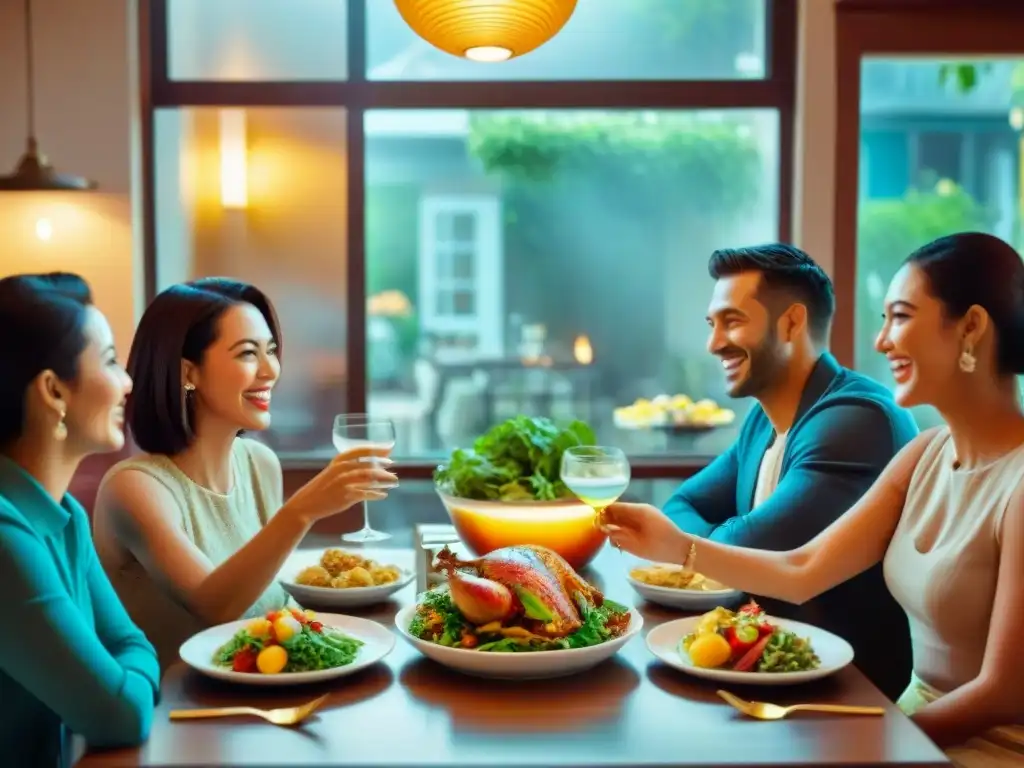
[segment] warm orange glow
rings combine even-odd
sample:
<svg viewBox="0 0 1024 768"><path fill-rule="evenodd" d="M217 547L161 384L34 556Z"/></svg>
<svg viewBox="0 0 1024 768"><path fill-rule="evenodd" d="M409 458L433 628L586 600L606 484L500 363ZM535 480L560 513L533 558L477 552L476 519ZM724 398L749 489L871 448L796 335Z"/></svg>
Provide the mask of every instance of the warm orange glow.
<svg viewBox="0 0 1024 768"><path fill-rule="evenodd" d="M462 499L446 500L449 515L462 541L478 556L502 547L529 544L547 547L557 552L575 568L581 568L591 561L606 540L606 534L594 525L595 511L579 501L525 504L474 501Z"/></svg>
<svg viewBox="0 0 1024 768"><path fill-rule="evenodd" d="M248 167L245 111L241 109L225 109L220 111L220 136L221 204L226 208L245 208L248 204Z"/></svg>
<svg viewBox="0 0 1024 768"><path fill-rule="evenodd" d="M573 352L575 360L582 365L588 365L592 363L594 358L592 345L586 335L581 335L575 339L573 347Z"/></svg>
<svg viewBox="0 0 1024 768"><path fill-rule="evenodd" d="M562 29L575 11L578 0L394 0L399 13L412 30L430 44L452 55L480 62L499 62L525 54L546 43Z"/></svg>

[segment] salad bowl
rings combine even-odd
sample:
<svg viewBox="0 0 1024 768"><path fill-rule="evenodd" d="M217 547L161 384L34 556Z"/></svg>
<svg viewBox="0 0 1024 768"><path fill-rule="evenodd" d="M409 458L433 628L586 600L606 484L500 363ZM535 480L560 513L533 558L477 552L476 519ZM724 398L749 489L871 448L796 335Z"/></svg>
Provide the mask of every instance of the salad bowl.
<svg viewBox="0 0 1024 768"><path fill-rule="evenodd" d="M593 430L580 420L562 426L547 418L520 415L498 424L477 438L471 448L457 448L434 472L435 489L463 543L476 555L481 556L506 546L537 545L552 549L577 569L587 566L607 541L607 535L597 527L595 509L576 498L561 479L561 461L566 449L597 442Z"/></svg>

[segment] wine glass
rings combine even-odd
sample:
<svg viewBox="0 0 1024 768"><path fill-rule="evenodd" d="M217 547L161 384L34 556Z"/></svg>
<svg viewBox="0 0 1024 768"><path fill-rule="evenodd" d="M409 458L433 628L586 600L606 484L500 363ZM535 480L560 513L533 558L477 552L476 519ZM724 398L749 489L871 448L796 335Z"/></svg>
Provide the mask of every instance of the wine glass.
<svg viewBox="0 0 1024 768"><path fill-rule="evenodd" d="M393 423L389 420L364 414L342 414L335 417L333 428L333 444L340 453L357 448L366 447L392 449L395 443L395 432ZM371 528L366 501L362 502L364 525L361 530L343 535L342 540L362 543L382 541L391 538L391 534ZM395 483L374 482L370 488L395 488ZM365 457L360 461L379 462L378 457Z"/></svg>
<svg viewBox="0 0 1024 768"><path fill-rule="evenodd" d="M560 475L563 482L582 502L593 508L596 514L595 525L600 526L604 509L615 502L625 491L629 485L631 473L629 463L624 453L618 448L606 446L575 446L565 450L561 459Z"/></svg>

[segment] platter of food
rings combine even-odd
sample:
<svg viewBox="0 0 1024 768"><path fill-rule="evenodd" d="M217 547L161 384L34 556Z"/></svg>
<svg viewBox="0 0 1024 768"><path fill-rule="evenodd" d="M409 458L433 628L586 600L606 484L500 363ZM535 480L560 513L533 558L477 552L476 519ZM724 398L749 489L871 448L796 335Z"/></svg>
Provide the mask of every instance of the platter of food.
<svg viewBox="0 0 1024 768"><path fill-rule="evenodd" d="M335 608L348 608L364 606L382 602L409 583L415 577L412 572L394 565L381 564L360 554L336 548L329 548L323 552L318 562L305 565L291 579L280 579L283 588L302 605Z"/></svg>
<svg viewBox="0 0 1024 768"><path fill-rule="evenodd" d="M393 649L396 641L393 633L378 623L356 617L291 609L270 612L265 616L218 625L197 633L182 644L179 654L184 662L201 673L211 677L247 685L276 686L316 682L352 674L380 661Z"/></svg>
<svg viewBox="0 0 1024 768"><path fill-rule="evenodd" d="M673 395L661 394L651 398L638 398L631 404L614 409L613 418L615 425L622 429L664 429L678 431L708 431L731 424L735 419L735 411L720 406L712 399L706 398L695 401L683 394Z"/></svg>
<svg viewBox="0 0 1024 768"><path fill-rule="evenodd" d="M743 599L743 593L728 587L701 574L685 570L681 565L660 563L654 563L647 565L634 567L628 572L627 581L636 592L646 600L666 607L688 610L708 610L720 605L732 605Z"/></svg>
<svg viewBox="0 0 1024 768"><path fill-rule="evenodd" d="M785 685L813 681L833 674L853 662L854 652L848 642L831 633L804 623L767 616L756 602L752 601L735 612L720 606L702 615L669 622L653 629L645 638L649 649L660 661L689 674L720 682L751 685Z"/></svg>
<svg viewBox="0 0 1024 768"><path fill-rule="evenodd" d="M636 610L607 599L598 589L586 581L557 553L543 547L527 545L501 548L474 560L460 560L447 548L437 556L438 567L447 572L447 583L419 595L416 603L401 610L396 617L396 627L402 636L426 657L463 673L484 677L514 679L559 677L584 671L612 657L621 647L640 632L644 620Z"/></svg>

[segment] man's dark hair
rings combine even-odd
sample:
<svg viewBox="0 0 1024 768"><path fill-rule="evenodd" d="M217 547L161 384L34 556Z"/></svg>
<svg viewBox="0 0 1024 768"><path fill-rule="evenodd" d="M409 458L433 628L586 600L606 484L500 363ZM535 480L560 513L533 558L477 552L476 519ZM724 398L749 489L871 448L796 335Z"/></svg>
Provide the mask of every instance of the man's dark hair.
<svg viewBox="0 0 1024 768"><path fill-rule="evenodd" d="M780 243L774 243L741 248L716 250L709 260L709 275L716 280L746 272L758 272L762 276L758 292L769 309L783 309L793 303L803 304L807 309L809 329L812 341L822 345L826 343L835 309L834 291L830 278L807 253L791 245Z"/></svg>
<svg viewBox="0 0 1024 768"><path fill-rule="evenodd" d="M181 360L201 364L205 352L217 338L219 320L228 309L239 304L251 304L264 316L279 350L282 344L277 316L268 297L252 285L224 278L205 278L188 283L175 285L158 294L144 312L135 334L126 367L133 380L133 389L127 400L126 420L135 443L147 453L173 455L187 448L194 432L194 403L183 392L181 378Z"/></svg>

